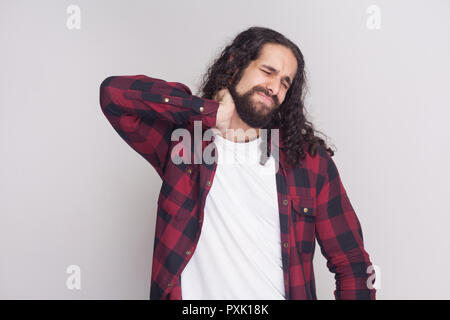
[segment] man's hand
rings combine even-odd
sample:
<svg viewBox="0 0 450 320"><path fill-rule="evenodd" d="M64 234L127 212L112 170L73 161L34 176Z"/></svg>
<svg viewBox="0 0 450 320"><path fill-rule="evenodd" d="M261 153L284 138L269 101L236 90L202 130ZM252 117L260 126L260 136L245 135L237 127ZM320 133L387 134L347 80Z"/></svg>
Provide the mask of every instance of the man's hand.
<svg viewBox="0 0 450 320"><path fill-rule="evenodd" d="M222 136L225 136L226 129L230 128L231 119L235 112L235 106L234 101L228 89L229 88L224 88L218 91L214 97L214 100L218 101L220 105L217 114L216 124L215 128L219 130Z"/></svg>

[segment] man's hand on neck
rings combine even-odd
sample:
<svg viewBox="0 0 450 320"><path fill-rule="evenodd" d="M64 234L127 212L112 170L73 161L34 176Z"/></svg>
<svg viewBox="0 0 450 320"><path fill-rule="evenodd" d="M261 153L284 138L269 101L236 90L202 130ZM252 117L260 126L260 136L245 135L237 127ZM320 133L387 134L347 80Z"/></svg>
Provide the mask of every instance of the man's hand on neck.
<svg viewBox="0 0 450 320"><path fill-rule="evenodd" d="M234 101L228 89L229 88L223 88L214 96L214 100L218 101L220 104L217 112L216 125L213 129L218 130L221 136L231 141L238 142L249 142L259 137L260 133L260 128L253 128L247 125L239 116L236 111Z"/></svg>

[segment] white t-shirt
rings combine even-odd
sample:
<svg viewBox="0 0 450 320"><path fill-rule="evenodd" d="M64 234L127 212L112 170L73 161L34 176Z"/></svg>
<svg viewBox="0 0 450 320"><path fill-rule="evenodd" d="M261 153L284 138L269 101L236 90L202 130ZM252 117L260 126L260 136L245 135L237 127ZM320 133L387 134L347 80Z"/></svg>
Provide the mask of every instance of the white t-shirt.
<svg viewBox="0 0 450 320"><path fill-rule="evenodd" d="M281 255L279 214L276 183L275 161L272 155L263 166L259 162L261 153L259 145L262 141L261 136L249 142L233 142L215 133L214 141L218 158L217 167L211 188L206 199L202 229L196 249L181 275L181 283L182 299L186 300L191 299L216 300L220 299L279 300L285 299L285 293Z"/></svg>

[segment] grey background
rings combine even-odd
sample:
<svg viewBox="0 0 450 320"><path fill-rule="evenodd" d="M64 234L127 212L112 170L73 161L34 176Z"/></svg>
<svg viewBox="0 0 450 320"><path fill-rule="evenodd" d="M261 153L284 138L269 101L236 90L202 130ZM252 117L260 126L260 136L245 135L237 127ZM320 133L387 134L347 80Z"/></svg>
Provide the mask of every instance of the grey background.
<svg viewBox="0 0 450 320"><path fill-rule="evenodd" d="M338 150L334 158L353 206L362 225L365 246L373 263L379 267L381 288L377 292L377 299L449 299L447 272L450 268L448 227L450 218L448 182L450 178L449 162L450 1L286 1L196 1L0 1L0 8L0 152L1 158L0 175L0 299L148 299L157 197L162 182L152 167L121 140L101 112L99 101L99 85L107 76L141 74L184 83L197 93L200 78L212 60L238 33L255 24L273 28L297 43L305 56L309 87L307 106L310 119ZM333 299L334 279L317 245L314 264L318 299ZM73 3L81 8L81 30L68 30L66 8ZM81 269L81 290L69 290L66 286L68 265L78 265ZM381 29L371 30L365 25L370 15L366 11L371 4L381 8Z"/></svg>

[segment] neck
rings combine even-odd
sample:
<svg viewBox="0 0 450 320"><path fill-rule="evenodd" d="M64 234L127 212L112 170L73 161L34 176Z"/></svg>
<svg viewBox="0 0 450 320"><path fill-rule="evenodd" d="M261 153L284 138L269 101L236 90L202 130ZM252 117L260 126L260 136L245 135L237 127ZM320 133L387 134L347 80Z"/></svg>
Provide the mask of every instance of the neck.
<svg viewBox="0 0 450 320"><path fill-rule="evenodd" d="M258 138L260 134L260 128L255 128L251 127L247 124L239 117L237 113L234 113L230 120L230 125L226 132L222 134L223 137L231 141L236 142L248 142Z"/></svg>

